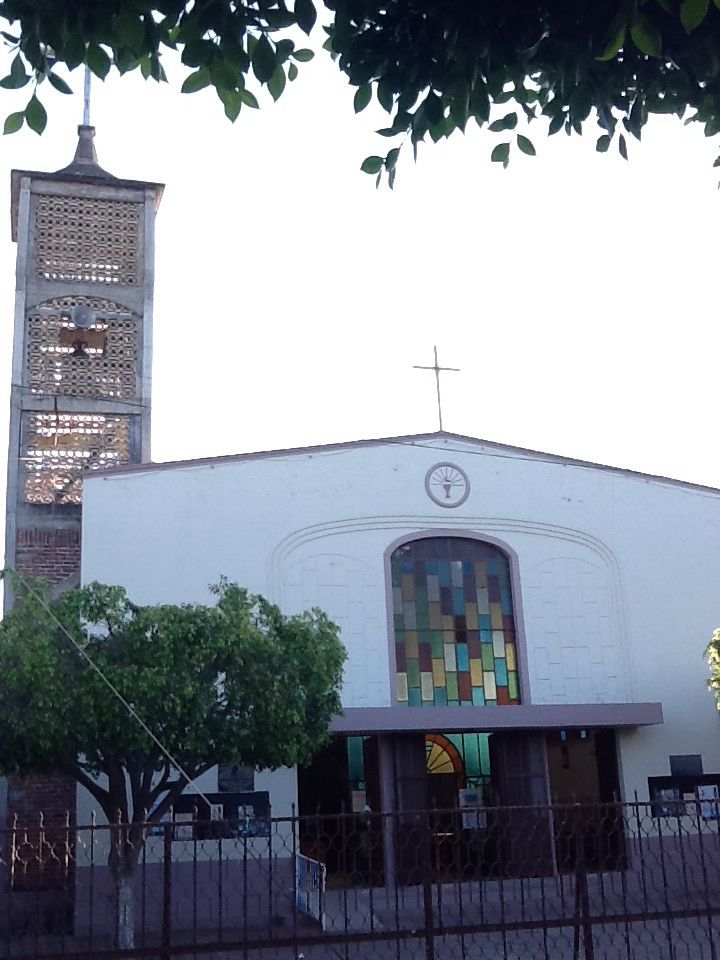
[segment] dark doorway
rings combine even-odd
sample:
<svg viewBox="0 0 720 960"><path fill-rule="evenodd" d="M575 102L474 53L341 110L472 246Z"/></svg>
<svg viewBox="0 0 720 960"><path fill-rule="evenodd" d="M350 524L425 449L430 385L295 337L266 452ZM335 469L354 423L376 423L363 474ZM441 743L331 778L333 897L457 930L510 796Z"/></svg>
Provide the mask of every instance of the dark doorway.
<svg viewBox="0 0 720 960"><path fill-rule="evenodd" d="M383 853L380 821L375 822L370 814L379 810L379 780L376 737L334 737L329 744L317 753L310 764L298 769L298 806L300 818L300 853L326 865L329 886L373 885L382 882Z"/></svg>
<svg viewBox="0 0 720 960"><path fill-rule="evenodd" d="M575 870L581 856L587 868L593 870L609 870L624 869L625 863L624 825L619 803L619 779L615 731L606 729L596 730L557 730L546 736L551 801L557 806L554 818L557 866L560 873Z"/></svg>

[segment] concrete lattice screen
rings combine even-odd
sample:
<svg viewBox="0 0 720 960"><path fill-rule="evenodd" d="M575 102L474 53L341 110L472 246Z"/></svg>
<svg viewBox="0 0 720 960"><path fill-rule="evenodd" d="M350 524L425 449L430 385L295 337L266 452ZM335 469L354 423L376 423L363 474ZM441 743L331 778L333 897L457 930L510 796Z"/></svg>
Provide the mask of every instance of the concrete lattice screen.
<svg viewBox="0 0 720 960"><path fill-rule="evenodd" d="M126 308L105 299L81 296L68 296L50 300L30 310L27 321L26 376L30 392L39 395L59 395L133 399L137 394L138 329L134 318ZM93 312L94 321L88 329L79 329L72 320L72 309L77 306L86 306Z"/></svg>
<svg viewBox="0 0 720 960"><path fill-rule="evenodd" d="M97 414L33 413L26 415L24 434L25 482L25 502L37 504L68 503L82 503L82 474L87 471L100 470L130 461L130 417Z"/></svg>
<svg viewBox="0 0 720 960"><path fill-rule="evenodd" d="M138 257L142 205L133 202L58 195L39 195L37 201L35 222L37 255L36 262L37 276L43 279L133 285L139 282Z"/></svg>

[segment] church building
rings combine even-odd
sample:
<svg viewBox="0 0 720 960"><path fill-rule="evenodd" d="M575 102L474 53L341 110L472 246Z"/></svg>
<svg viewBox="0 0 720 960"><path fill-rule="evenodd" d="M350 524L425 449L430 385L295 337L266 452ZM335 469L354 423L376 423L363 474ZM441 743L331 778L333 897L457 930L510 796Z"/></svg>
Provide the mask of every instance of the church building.
<svg viewBox="0 0 720 960"><path fill-rule="evenodd" d="M720 491L699 486L441 432L173 463L130 465L88 475L84 482L82 580L122 584L136 603L210 602L209 586L225 576L277 603L287 614L318 606L337 622L348 654L342 695L344 711L333 723L333 740L308 769L259 774L275 816L336 813L355 810L404 811L483 804L509 806L680 797L701 787L717 796L720 780L720 721L707 685L703 648L720 616Z"/></svg>
<svg viewBox="0 0 720 960"><path fill-rule="evenodd" d="M122 585L137 604L211 602L210 586L224 576L276 603L287 614L319 606L339 625L347 653L342 714L333 721L332 740L306 769L269 772L220 769L204 776L204 793L254 794L274 816L451 809L491 804L505 807L681 797L702 788L707 796L720 796L720 720L706 685L705 643L720 620L720 490L443 432L169 463L149 463L154 220L162 185L113 177L98 165L90 126L81 126L74 162L56 173L13 171L12 230L18 244L5 565L47 577L58 590L93 581ZM30 821L41 812L57 818L68 808L82 824L91 814L90 796L58 778L14 778L0 786L0 808Z"/></svg>

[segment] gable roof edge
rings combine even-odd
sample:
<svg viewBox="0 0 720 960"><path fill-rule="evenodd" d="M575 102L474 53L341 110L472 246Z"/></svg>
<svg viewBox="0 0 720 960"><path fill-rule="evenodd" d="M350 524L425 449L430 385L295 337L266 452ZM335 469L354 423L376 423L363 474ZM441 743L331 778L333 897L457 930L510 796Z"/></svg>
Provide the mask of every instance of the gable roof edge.
<svg viewBox="0 0 720 960"><path fill-rule="evenodd" d="M197 468L263 459L281 458L386 445L429 446L429 441L456 441L494 450L507 452L517 458L538 460L565 466L570 466L613 473L622 476L720 495L720 488L692 482L564 456L446 431L435 431L426 433L380 438L344 441L297 447L160 462L152 461L143 463L127 464L94 473L83 479L83 483L104 477L136 474L175 469Z"/></svg>

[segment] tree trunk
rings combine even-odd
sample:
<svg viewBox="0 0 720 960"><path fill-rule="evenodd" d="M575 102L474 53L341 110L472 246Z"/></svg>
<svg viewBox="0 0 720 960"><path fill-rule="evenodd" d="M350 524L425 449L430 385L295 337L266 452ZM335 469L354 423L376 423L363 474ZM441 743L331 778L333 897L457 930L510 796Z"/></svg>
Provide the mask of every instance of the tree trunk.
<svg viewBox="0 0 720 960"><path fill-rule="evenodd" d="M134 949L135 943L134 897L132 878L132 867L127 871L122 869L114 876L116 899L116 932L118 949L125 950Z"/></svg>

